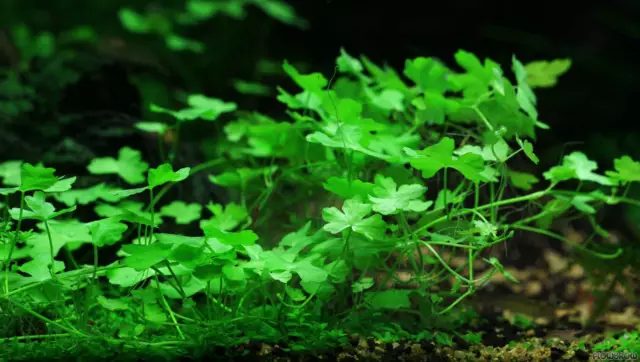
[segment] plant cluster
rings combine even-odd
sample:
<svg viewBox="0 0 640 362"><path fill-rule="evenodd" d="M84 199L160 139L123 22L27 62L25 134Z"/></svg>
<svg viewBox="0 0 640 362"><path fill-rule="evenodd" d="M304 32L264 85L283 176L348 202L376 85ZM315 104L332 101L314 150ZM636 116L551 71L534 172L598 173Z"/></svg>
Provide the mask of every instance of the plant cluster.
<svg viewBox="0 0 640 362"><path fill-rule="evenodd" d="M622 250L599 242L608 234L597 222L596 214L604 205L639 204L625 194L630 184L640 181L640 163L625 155L615 161L615 169L598 174L596 164L580 151L564 156L562 163L540 173L533 143L538 129L549 128L539 120L533 88L551 84L569 67L569 61L536 62L526 65L512 58L513 81L498 63L461 50L454 55L459 71L425 56L408 60L402 73L341 51L333 77L315 73L303 74L285 60L283 68L299 89L279 89L278 100L287 106L288 120L279 120L257 113L237 111L237 104L198 94L189 95L185 108L175 110L154 104L150 110L167 117L167 122L140 122L137 128L158 134L173 131L175 147L179 147L180 128L190 121L222 122L223 116L236 115L210 147L211 161L175 170L171 160L152 168L134 146L122 148L116 157L95 158L86 166L89 174L104 177L104 182L82 189L72 188L77 177L60 177L53 168L14 161L0 165L5 199L0 237L2 310L44 322L47 334L164 346L209 343L213 336L220 345L250 339L277 341L288 339L292 349L317 348L330 341L345 342L346 330L364 333L372 328L385 338L392 336L443 339L442 330L454 330L471 316L459 303L476 291L497 272L518 283L486 249L513 238L516 232L535 232L572 245L578 253L609 262L625 256ZM172 186L205 171L211 182L228 190L234 201L223 205L212 199L190 204L162 198ZM589 219L595 232L588 244L576 244L553 230L553 221L566 215ZM79 207L92 207L97 218L88 221L72 217ZM190 235L171 232L172 224L193 225L197 233ZM451 266L451 257L462 256L468 261L464 267ZM488 263L492 272L478 276L477 263ZM89 250L89 263L79 262L80 254ZM449 289L437 288L450 279L455 280Z"/></svg>

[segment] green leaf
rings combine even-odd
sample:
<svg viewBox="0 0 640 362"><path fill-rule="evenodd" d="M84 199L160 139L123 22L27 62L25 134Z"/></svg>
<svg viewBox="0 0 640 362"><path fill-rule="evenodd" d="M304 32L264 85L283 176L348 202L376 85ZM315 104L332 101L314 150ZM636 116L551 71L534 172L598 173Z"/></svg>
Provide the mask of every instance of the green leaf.
<svg viewBox="0 0 640 362"><path fill-rule="evenodd" d="M260 238L253 231L249 230L245 230L238 232L230 232L222 231L214 227L208 227L203 230L207 237L211 237L217 239L220 243L232 246L249 246L254 244Z"/></svg>
<svg viewBox="0 0 640 362"><path fill-rule="evenodd" d="M353 293L360 293L370 288L374 285L374 279L369 277L364 277L359 280L353 283L352 288Z"/></svg>
<svg viewBox="0 0 640 362"><path fill-rule="evenodd" d="M169 127L169 126L163 123L157 122L138 122L134 124L134 127L148 133L156 133L160 135L164 134Z"/></svg>
<svg viewBox="0 0 640 362"><path fill-rule="evenodd" d="M375 179L376 188L375 186L372 191L374 196L369 195L369 200L373 202L373 211L377 212L383 215L389 215L398 213L402 211L417 212L423 212L434 203L420 200L428 188L417 184L407 185L403 185L398 188L393 178L388 178L378 174Z"/></svg>
<svg viewBox="0 0 640 362"><path fill-rule="evenodd" d="M182 201L175 201L161 208L160 213L161 215L175 218L177 224L189 224L201 218L202 205L196 203L188 204Z"/></svg>
<svg viewBox="0 0 640 362"><path fill-rule="evenodd" d="M452 138L445 137L436 144L417 152L405 148L405 152L413 158L410 161L411 166L421 171L424 178L431 178L439 171L444 168L452 168L457 170L466 178L474 182L478 182L482 180L479 175L485 168L484 161L482 157L475 154L469 153L463 155L459 157L454 157L454 142Z"/></svg>
<svg viewBox="0 0 640 362"><path fill-rule="evenodd" d="M537 165L539 163L539 159L535 153L534 152L533 146L529 141L525 140L524 141L519 138L515 138L525 154L533 163Z"/></svg>
<svg viewBox="0 0 640 362"><path fill-rule="evenodd" d="M170 110L153 104L150 105L150 112L169 114L180 122L192 121L196 119L201 119L209 121L216 121L222 114L232 112L237 109L237 104L232 102L225 102L216 98L212 98L199 94L191 94L187 99L188 106L190 107L177 111Z"/></svg>
<svg viewBox="0 0 640 362"><path fill-rule="evenodd" d="M232 264L227 264L223 266L222 271L223 275L228 279L234 281L242 281L248 278L246 276L243 268Z"/></svg>
<svg viewBox="0 0 640 362"><path fill-rule="evenodd" d="M509 151L509 146L505 141L501 140L491 145L487 145L483 147L471 145L466 145L454 151L454 154L461 156L465 154L470 153L476 154L483 157L484 161L497 162L503 162L507 159Z"/></svg>
<svg viewBox="0 0 640 362"><path fill-rule="evenodd" d="M215 215L210 219L201 221L200 225L201 229L214 228L224 231L230 231L238 226L249 217L248 211L243 207L234 203L227 204L223 209L222 205L218 204L209 203L206 208Z"/></svg>
<svg viewBox="0 0 640 362"><path fill-rule="evenodd" d="M640 182L640 162L634 160L630 157L626 155L622 157L614 160L614 165L615 171L607 171L606 175L612 178L620 181L624 183L636 182Z"/></svg>
<svg viewBox="0 0 640 362"><path fill-rule="evenodd" d="M168 319L163 308L161 308L157 303L149 304L145 303L144 310L144 316L145 320L149 321L149 322L161 324L167 322Z"/></svg>
<svg viewBox="0 0 640 362"><path fill-rule="evenodd" d="M135 338L141 335L145 330L145 325L141 324L130 324L125 322L121 322L118 331L118 337L122 339L130 339Z"/></svg>
<svg viewBox="0 0 640 362"><path fill-rule="evenodd" d="M201 246L195 246L184 244L179 244L173 248L172 252L169 258L172 261L176 261L180 263L188 268L192 269L197 267L205 263L208 257L203 251L204 245L205 244L201 244Z"/></svg>
<svg viewBox="0 0 640 362"><path fill-rule="evenodd" d="M24 163L21 168L20 177L20 182L19 191L24 192L39 190L45 190L53 186L58 182L58 178L54 174L56 169L52 168L45 168L44 166L38 165L34 166L28 163Z"/></svg>
<svg viewBox="0 0 640 362"><path fill-rule="evenodd" d="M407 60L405 63L404 74L416 84L424 92L430 91L441 96L449 87L449 82L447 81L447 77L450 72L450 70L438 61L432 58L419 57L412 60Z"/></svg>
<svg viewBox="0 0 640 362"><path fill-rule="evenodd" d="M233 84L235 89L241 94L250 95L262 96L269 95L270 91L270 88L260 83L250 82L239 80L234 80Z"/></svg>
<svg viewBox="0 0 640 362"><path fill-rule="evenodd" d="M122 8L119 12L119 18L123 26L128 30L134 33L144 33L149 32L150 28L146 18L133 10L129 8Z"/></svg>
<svg viewBox="0 0 640 362"><path fill-rule="evenodd" d="M254 169L244 168L240 168L233 171L228 171L218 175L209 175L209 180L216 185L227 187L239 187L244 188L253 180L261 177L273 175L278 168L277 166Z"/></svg>
<svg viewBox="0 0 640 362"><path fill-rule="evenodd" d="M126 224L119 222L117 218L108 218L99 220L89 223L88 226L92 236L92 243L99 247L107 245L112 245L123 239L122 238L124 233L128 227Z"/></svg>
<svg viewBox="0 0 640 362"><path fill-rule="evenodd" d="M351 182L345 177L330 177L323 185L324 189L339 196L344 199L347 199L359 197L364 201L373 191L374 185L373 183L365 182L358 180L352 180Z"/></svg>
<svg viewBox="0 0 640 362"><path fill-rule="evenodd" d="M367 88L366 92L369 97L370 102L374 105L383 110L388 111L397 111L401 112L405 110L404 100L405 96L402 92L392 89L385 89L381 92L377 94L374 93Z"/></svg>
<svg viewBox="0 0 640 362"><path fill-rule="evenodd" d="M18 268L22 272L28 274L32 277L32 281L37 282L51 279L51 272L49 268L51 261L49 255L43 254L37 256L33 259L23 264ZM53 273L57 273L61 272L65 270L65 266L64 262L60 261L54 261Z"/></svg>
<svg viewBox="0 0 640 362"><path fill-rule="evenodd" d="M97 299L98 303L104 308L111 311L122 311L129 310L131 306L128 302L120 298L118 299L110 299L103 296L98 296Z"/></svg>
<svg viewBox="0 0 640 362"><path fill-rule="evenodd" d="M567 72L571 66L572 62L570 59L558 59L551 61L536 61L528 63L525 67L527 74L527 83L532 87L553 87L557 82L557 78Z"/></svg>
<svg viewBox="0 0 640 362"><path fill-rule="evenodd" d="M133 185L144 182L144 174L148 168L148 164L141 159L141 152L128 147L124 147L119 151L118 160L110 157L93 159L88 166L89 173L100 175L107 174L117 174L126 182Z"/></svg>
<svg viewBox="0 0 640 362"><path fill-rule="evenodd" d="M123 264L132 268L138 271L143 271L165 260L171 254L171 247L165 244L159 243L149 245L133 244L127 244L122 247L123 251L129 254L123 261Z"/></svg>
<svg viewBox="0 0 640 362"><path fill-rule="evenodd" d="M68 206L77 205L75 204L84 205L90 204L100 199L109 202L116 202L122 199L113 193L119 189L108 186L104 183L100 183L87 189L81 189L71 190L54 194L54 198L58 201L63 203Z"/></svg>
<svg viewBox="0 0 640 362"><path fill-rule="evenodd" d="M567 156L564 157L562 165L553 167L548 171L543 174L546 179L553 182L559 182L573 179L577 179L583 181L589 181L598 183L602 185L609 186L615 185L615 181L605 176L594 173L598 166L596 162L589 160L584 153L576 151Z"/></svg>
<svg viewBox="0 0 640 362"><path fill-rule="evenodd" d="M533 185L540 181L536 176L529 173L520 172L509 169L507 174L513 186L521 189L526 191L530 191L533 187Z"/></svg>
<svg viewBox="0 0 640 362"><path fill-rule="evenodd" d="M154 169L150 169L148 175L148 183L150 188L154 188L163 184L171 182L179 182L185 180L189 176L190 168L186 167L174 172L172 167L169 163L165 163Z"/></svg>
<svg viewBox="0 0 640 362"><path fill-rule="evenodd" d="M344 230L349 228L355 232L361 234L370 239L375 239L379 240L384 238L387 225L382 219L381 215L376 215L369 217L365 217L372 212L372 206L355 199L346 200L343 206L344 213L334 207L322 209L322 217L327 224L322 228L330 233L337 234Z"/></svg>
<svg viewBox="0 0 640 362"><path fill-rule="evenodd" d="M298 86L305 90L309 92L320 92L327 86L328 82L326 78L320 73L313 73L304 75L298 72L299 71L285 60L283 64L283 68L285 72L289 75Z"/></svg>
<svg viewBox="0 0 640 362"><path fill-rule="evenodd" d="M22 161L7 161L0 164L0 178L3 178L4 185L11 186L20 186L21 183Z"/></svg>
<svg viewBox="0 0 640 362"><path fill-rule="evenodd" d="M362 63L358 59L351 56L346 52L344 48L340 48L340 56L337 58L336 63L338 67L338 71L342 73L347 73L357 75L361 74L363 71L363 67Z"/></svg>
<svg viewBox="0 0 640 362"><path fill-rule="evenodd" d="M54 193L65 192L71 190L72 186L72 184L76 181L76 177L70 177L72 178L64 179L62 178L57 181L54 185L44 190L44 192L50 193Z"/></svg>
<svg viewBox="0 0 640 362"><path fill-rule="evenodd" d="M29 219L45 221L53 219L61 215L74 211L77 208L74 206L69 208L56 211L54 206L50 203L46 202L46 195L40 191L34 194L34 196L25 196L25 203L30 210L23 210L22 215L22 219ZM18 220L20 213L20 208L12 208L9 212L11 216L14 220Z"/></svg>
<svg viewBox="0 0 640 362"><path fill-rule="evenodd" d="M516 99L521 109L527 113L533 120L537 120L538 113L535 107L537 100L527 81L527 71L520 61L514 56L512 58L512 68L516 76L518 86Z"/></svg>
<svg viewBox="0 0 640 362"><path fill-rule="evenodd" d="M312 264L310 260L306 259L295 263L291 270L295 271L299 275L303 282L321 283L326 282L328 276L328 272L321 268Z"/></svg>
<svg viewBox="0 0 640 362"><path fill-rule="evenodd" d="M365 293L365 301L370 308L377 309L389 309L394 310L411 308L411 303L409 297L411 291L403 290L386 290L388 291L374 292L369 292Z"/></svg>

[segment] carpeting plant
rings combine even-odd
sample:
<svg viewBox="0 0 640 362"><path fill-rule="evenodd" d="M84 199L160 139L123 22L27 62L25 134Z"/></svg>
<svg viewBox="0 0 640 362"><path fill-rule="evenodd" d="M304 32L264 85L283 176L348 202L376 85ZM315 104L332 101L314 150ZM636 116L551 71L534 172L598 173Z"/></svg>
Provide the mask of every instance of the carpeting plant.
<svg viewBox="0 0 640 362"><path fill-rule="evenodd" d="M53 168L17 162L0 165L5 186L0 193L6 196L0 246L2 262L0 306L5 316L23 316L44 322L44 331L32 337L6 334L5 338L54 338L68 336L170 348L181 345L236 344L244 340L287 341L292 349L317 348L345 340L346 330L390 336L417 336L439 340L438 328L454 330L471 316L459 304L498 272L517 283L496 258L483 253L490 247L513 238L516 232L533 232L571 244L582 253L610 261L620 257L622 251L600 249L597 239L587 246L574 243L553 230L553 220L563 215L577 213L591 219L603 204L634 203L622 190L638 179L640 164L626 156L615 162L615 170L599 175L596 164L579 151L565 156L561 164L541 172L532 167L538 163L531 141L545 124L538 120L533 89L567 70L567 62L538 62L525 66L514 57L512 61L515 83L505 76L502 66L487 58L483 63L473 54L461 50L454 56L462 71L456 71L429 57L407 60L403 77L390 68L377 66L365 57L358 59L342 50L332 79L318 73L302 74L286 61L282 67L300 90L294 92L279 88L278 100L287 106L290 119L279 121L265 115L235 111L237 105L201 95L191 95L186 109L173 111L154 104L152 111L168 115L168 123L140 123L137 127L157 134L171 130L178 136L181 123L198 120L219 122L223 114L235 112L240 118L224 125L224 133L208 147L212 161L177 170L168 162L151 169L134 148L122 148L117 156L94 159L87 168L92 175L103 175L106 181L87 189L72 189L75 177L58 177ZM237 200L225 205L202 199L204 205L162 200L169 187L206 170L212 182L227 189ZM90 206L99 218L81 221L70 217L76 208ZM199 226L194 234L171 233L172 223ZM453 256L464 256L467 265L456 267L450 263ZM477 273L477 263L489 264L490 273ZM89 249L89 262L79 261L81 251ZM106 262L102 259L108 249L116 253ZM442 289L443 281L453 280L452 286Z"/></svg>

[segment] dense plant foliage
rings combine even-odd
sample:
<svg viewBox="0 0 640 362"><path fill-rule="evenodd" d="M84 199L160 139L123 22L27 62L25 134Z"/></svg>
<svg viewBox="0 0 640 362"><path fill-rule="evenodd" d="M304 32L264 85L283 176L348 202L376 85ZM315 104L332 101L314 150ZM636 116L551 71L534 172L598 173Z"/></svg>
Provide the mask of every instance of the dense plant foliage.
<svg viewBox="0 0 640 362"><path fill-rule="evenodd" d="M293 349L316 348L345 339L345 330L444 340L439 331L454 331L470 316L460 303L498 272L518 283L487 250L521 232L536 233L573 245L577 253L599 266L636 255L606 243L607 233L595 218L604 205L639 204L626 193L630 184L640 181L640 163L625 155L615 161L615 169L598 174L596 164L580 151L565 155L560 165L540 171L532 142L546 126L538 117L534 88L551 84L571 65L565 60L524 64L513 57L510 78L498 63L461 50L454 55L459 71L431 58L408 59L402 74L341 50L333 76L301 72L285 60L282 67L299 89L278 88L278 100L287 107L287 119L238 110L236 103L191 93L180 110L161 104L151 104L150 111L166 117L166 122L137 122L135 128L161 136L172 134L170 149L161 148L163 162L151 166L134 144L121 149L117 155L94 158L86 165L87 175L63 176L45 165L11 160L0 165L5 197L1 234L2 281L1 311L38 321L26 334L70 335L119 343L153 342L157 345L206 344L214 334L218 344L233 344L246 339L273 341L288 339ZM172 156L180 147L180 129L190 122L220 122L231 115L235 116L208 145L209 162L177 169ZM232 200L226 205L212 199L193 204L164 198L170 188L200 173L207 173L210 182L227 190ZM576 244L554 230L554 220L565 216L588 219L594 231L587 244ZM92 174L103 179L87 188L73 188L75 182ZM81 208L91 208L96 217L88 221L74 217ZM451 267L449 258L459 256L467 259L464 268ZM479 262L491 265L491 273L479 275L474 270ZM443 282L453 279L452 285L443 290ZM172 232L185 224L184 233ZM100 260L109 250L110 260ZM7 328L6 338L16 335Z"/></svg>

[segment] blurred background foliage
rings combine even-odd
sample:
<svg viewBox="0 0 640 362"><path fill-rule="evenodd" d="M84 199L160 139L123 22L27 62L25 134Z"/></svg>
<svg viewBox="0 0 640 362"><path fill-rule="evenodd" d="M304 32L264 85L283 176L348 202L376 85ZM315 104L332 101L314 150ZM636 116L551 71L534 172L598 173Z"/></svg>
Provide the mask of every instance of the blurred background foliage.
<svg viewBox="0 0 640 362"><path fill-rule="evenodd" d="M287 59L302 71L315 70L330 76L341 46L353 55L365 54L373 61L401 69L406 59L419 56L435 56L452 65L451 55L461 48L506 64L514 53L525 62L541 59L571 58L572 66L559 86L539 91L541 119L553 128L541 135L537 148L542 155L542 168L556 163L575 147L585 150L605 168L613 157L625 153L640 159L640 136L633 108L640 76L633 54L640 42L640 2L629 0L564 4L545 0L526 5L512 2L462 0L440 3L403 0L392 2L364 2L349 0L187 0L143 1L139 0L81 1L4 0L0 5L0 154L4 160L17 159L48 164L70 174L96 156L115 155L122 145L138 145L153 164L158 140L135 130L134 122L153 121L162 115L148 112L150 103L172 108L184 103L187 94L199 93L237 103L240 109L254 110L280 118L284 107L275 100L275 87L290 82L281 72L282 60ZM212 134L222 131L216 124L198 124L182 134L181 163L192 164L206 160Z"/></svg>

